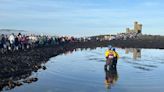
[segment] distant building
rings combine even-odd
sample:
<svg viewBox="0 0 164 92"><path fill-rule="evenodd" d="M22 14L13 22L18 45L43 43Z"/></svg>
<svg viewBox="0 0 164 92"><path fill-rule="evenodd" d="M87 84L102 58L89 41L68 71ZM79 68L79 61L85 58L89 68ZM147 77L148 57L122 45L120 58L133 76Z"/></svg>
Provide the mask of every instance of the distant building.
<svg viewBox="0 0 164 92"><path fill-rule="evenodd" d="M142 33L142 24L138 24L138 22L134 22L134 29L126 28L126 33Z"/></svg>

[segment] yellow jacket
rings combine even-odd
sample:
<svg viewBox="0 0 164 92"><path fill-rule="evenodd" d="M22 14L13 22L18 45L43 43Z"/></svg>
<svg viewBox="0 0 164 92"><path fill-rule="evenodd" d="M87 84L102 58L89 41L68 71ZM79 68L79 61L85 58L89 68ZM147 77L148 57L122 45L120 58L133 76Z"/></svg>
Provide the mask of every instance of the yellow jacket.
<svg viewBox="0 0 164 92"><path fill-rule="evenodd" d="M107 57L111 54L115 55L113 56L116 57L116 53L113 53L115 52L111 50L107 50L105 53L105 57Z"/></svg>
<svg viewBox="0 0 164 92"><path fill-rule="evenodd" d="M111 54L115 55L114 56L115 58L116 56L118 60L119 56L117 52L111 50L107 50L105 53L105 57L107 57Z"/></svg>
<svg viewBox="0 0 164 92"><path fill-rule="evenodd" d="M117 59L119 59L119 55L116 51L112 51L116 54Z"/></svg>

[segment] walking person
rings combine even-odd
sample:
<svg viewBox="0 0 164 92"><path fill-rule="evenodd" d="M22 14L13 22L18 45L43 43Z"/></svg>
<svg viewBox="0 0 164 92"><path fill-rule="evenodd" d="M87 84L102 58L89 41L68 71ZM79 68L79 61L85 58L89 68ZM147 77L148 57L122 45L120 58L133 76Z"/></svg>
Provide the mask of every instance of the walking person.
<svg viewBox="0 0 164 92"><path fill-rule="evenodd" d="M115 48L112 48L112 50L115 54L114 58L113 59L113 67L117 67L117 62L119 58L119 54L117 53Z"/></svg>
<svg viewBox="0 0 164 92"><path fill-rule="evenodd" d="M112 46L110 46L112 45L108 46L108 49L105 53L106 63L104 67L105 70L108 70L106 69L112 67L113 63L113 58L115 57L115 53L112 51Z"/></svg>

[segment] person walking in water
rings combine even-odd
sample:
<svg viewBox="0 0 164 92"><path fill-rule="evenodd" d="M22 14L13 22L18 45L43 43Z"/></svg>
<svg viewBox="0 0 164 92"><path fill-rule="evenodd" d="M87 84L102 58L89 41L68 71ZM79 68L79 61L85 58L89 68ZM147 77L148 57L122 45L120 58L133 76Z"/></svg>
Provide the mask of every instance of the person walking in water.
<svg viewBox="0 0 164 92"><path fill-rule="evenodd" d="M112 46L110 45L109 44L108 49L105 53L106 63L104 67L104 68L106 71L109 65L109 69L111 67L113 62L113 58L117 56L115 54L113 50L112 52Z"/></svg>
<svg viewBox="0 0 164 92"><path fill-rule="evenodd" d="M112 50L115 54L115 55L113 59L113 67L116 67L117 66L117 62L119 58L119 54L117 53L115 48L112 48Z"/></svg>

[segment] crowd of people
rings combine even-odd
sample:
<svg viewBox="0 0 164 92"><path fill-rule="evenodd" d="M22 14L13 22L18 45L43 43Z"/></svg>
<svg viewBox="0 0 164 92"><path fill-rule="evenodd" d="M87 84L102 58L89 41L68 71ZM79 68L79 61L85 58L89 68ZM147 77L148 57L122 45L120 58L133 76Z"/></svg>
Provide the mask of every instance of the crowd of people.
<svg viewBox="0 0 164 92"><path fill-rule="evenodd" d="M141 33L132 32L130 33L120 33L116 35L115 39L120 40L134 39L136 39L140 37Z"/></svg>
<svg viewBox="0 0 164 92"><path fill-rule="evenodd" d="M97 39L95 40L95 38L86 37L79 38L64 36L58 37L60 36L55 36L39 35L25 35L20 33L16 34L13 33L8 35L2 34L0 34L0 53L4 53L10 51L21 50L38 47L53 45L62 44L72 42L82 42L93 41L104 41L104 39L102 39L96 38ZM114 37L112 38L115 39L123 40L130 39L135 39L140 36L138 35L140 34L135 33L122 33L118 34Z"/></svg>
<svg viewBox="0 0 164 92"><path fill-rule="evenodd" d="M2 34L0 36L0 53L4 53L10 51L22 50L32 48L45 46L54 45L67 43L71 42L75 42L77 40L73 37L62 36L60 37L54 36L38 35L24 35L20 33L17 34L17 35L13 33L8 35Z"/></svg>

